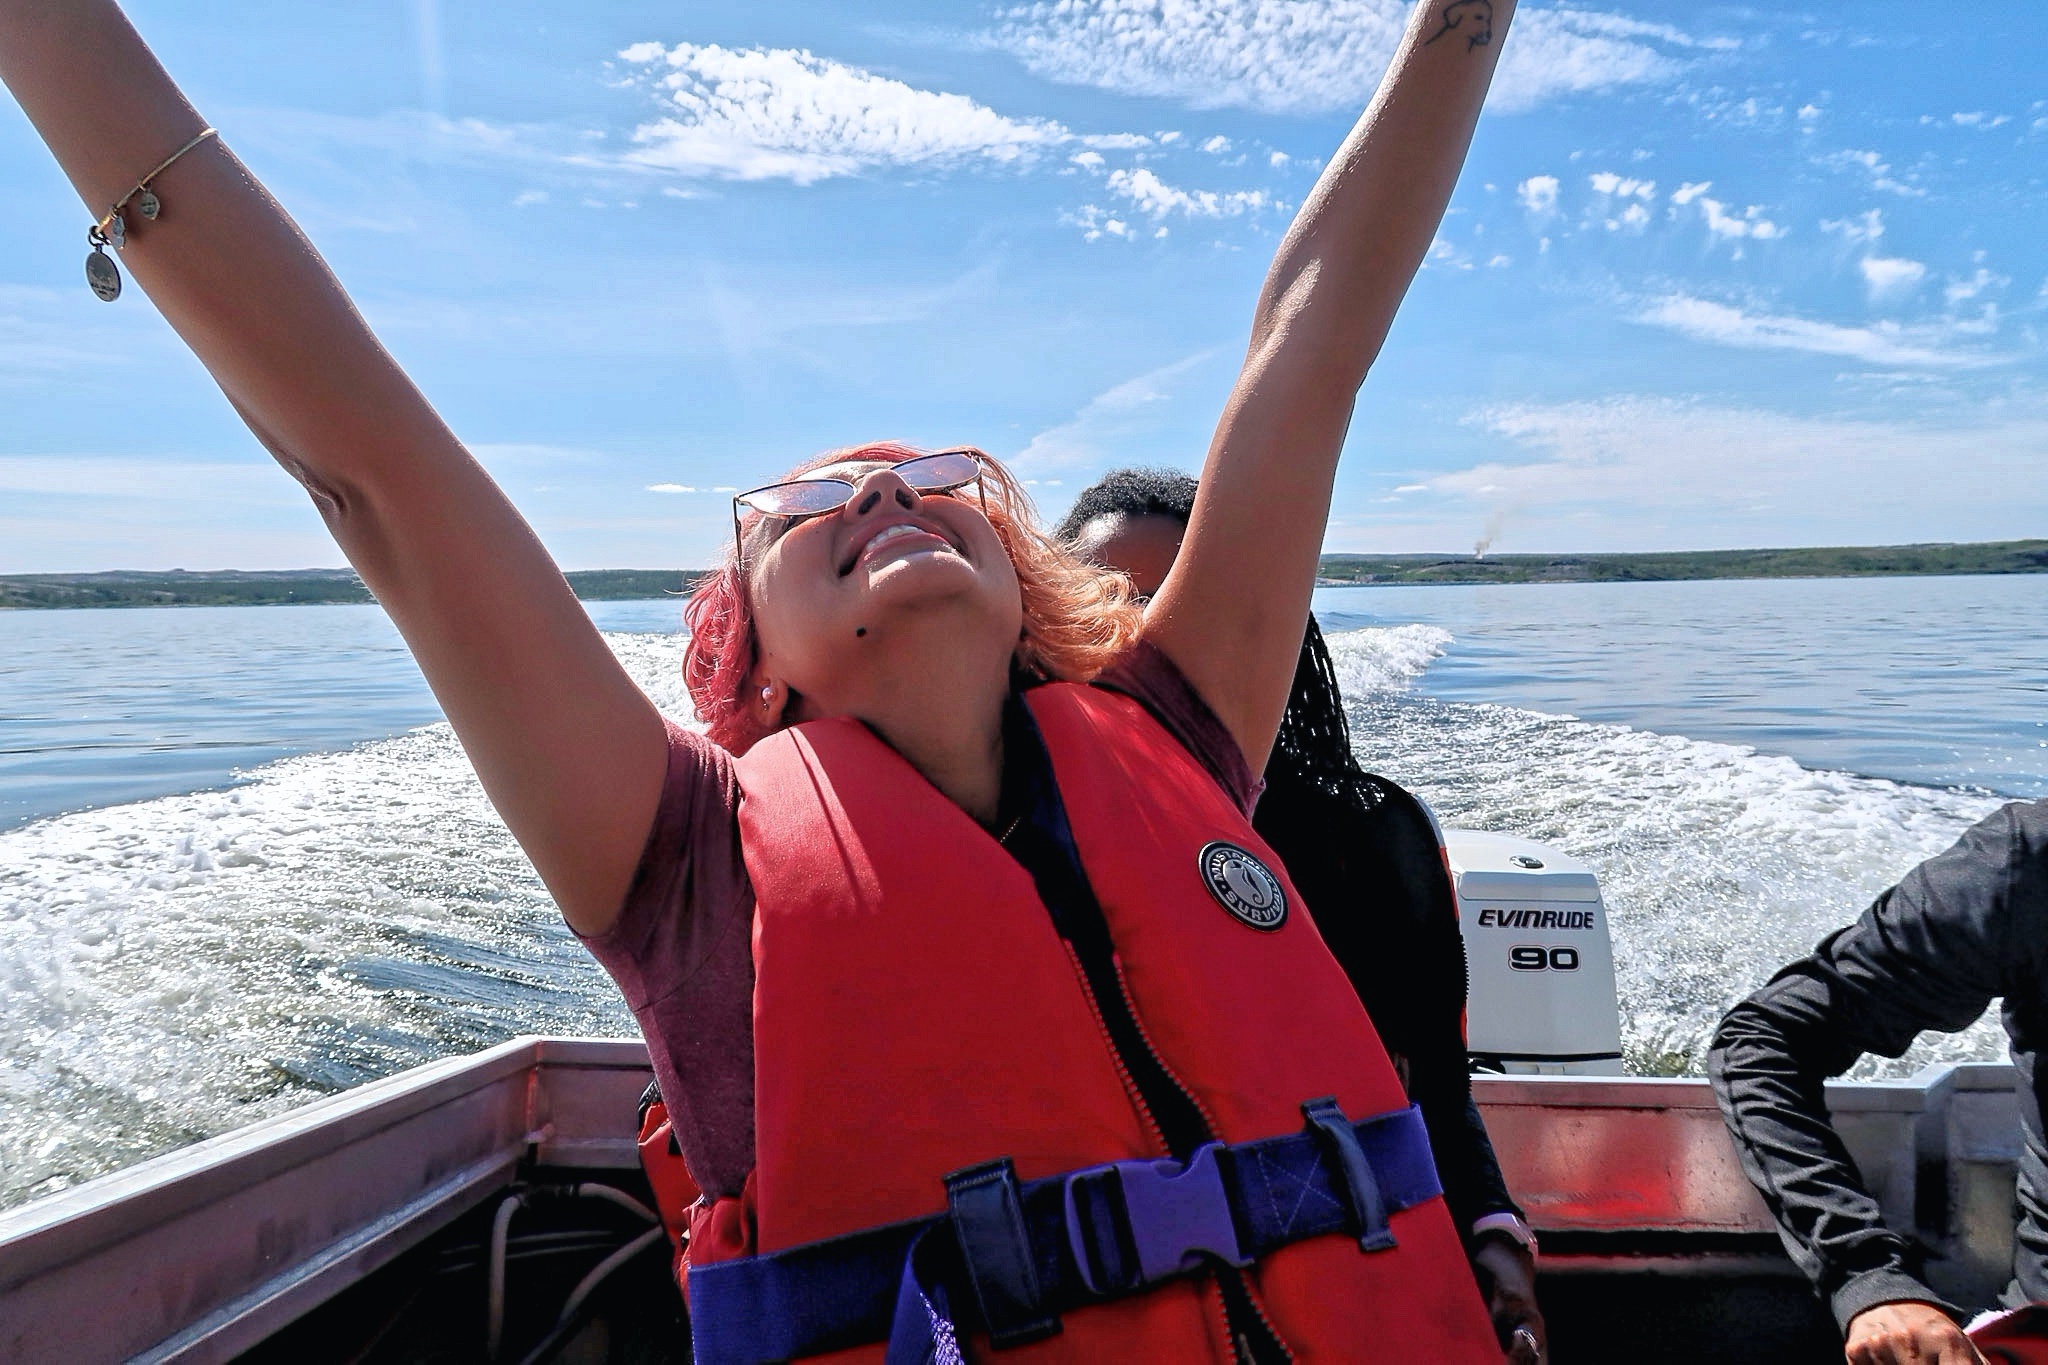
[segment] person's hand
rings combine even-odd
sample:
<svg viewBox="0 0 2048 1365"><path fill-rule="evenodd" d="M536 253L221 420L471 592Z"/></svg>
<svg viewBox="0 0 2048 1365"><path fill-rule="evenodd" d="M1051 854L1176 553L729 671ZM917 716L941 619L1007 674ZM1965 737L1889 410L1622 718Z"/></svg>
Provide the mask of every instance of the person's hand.
<svg viewBox="0 0 2048 1365"><path fill-rule="evenodd" d="M1535 1271L1533 1254L1514 1238L1498 1233L1481 1236L1473 1251L1473 1268L1506 1360L1516 1365L1540 1365L1547 1357L1547 1338L1542 1317L1536 1305L1534 1282Z"/></svg>
<svg viewBox="0 0 2048 1365"><path fill-rule="evenodd" d="M1985 1365L1984 1360L1952 1318L1931 1304L1907 1301L1881 1304L1858 1313L1849 1323L1845 1352L1847 1365Z"/></svg>

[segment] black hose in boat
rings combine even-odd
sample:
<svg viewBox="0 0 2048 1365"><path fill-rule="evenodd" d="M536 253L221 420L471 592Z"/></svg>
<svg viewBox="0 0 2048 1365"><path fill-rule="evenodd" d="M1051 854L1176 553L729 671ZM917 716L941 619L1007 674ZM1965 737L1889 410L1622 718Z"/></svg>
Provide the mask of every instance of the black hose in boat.
<svg viewBox="0 0 2048 1365"><path fill-rule="evenodd" d="M594 1267L571 1292L555 1325L521 1361L519 1365L544 1365L561 1351L584 1323L589 1305L597 1289L616 1271L649 1249L666 1241L665 1231L658 1226L638 1236Z"/></svg>
<svg viewBox="0 0 2048 1365"><path fill-rule="evenodd" d="M616 1188L596 1182L581 1182L571 1185L536 1185L509 1194L495 1210L489 1244L487 1294L486 1359L496 1361L502 1351L505 1303L505 1286L511 1220L523 1208L565 1198L600 1200L609 1203L654 1226L618 1248L587 1273L570 1294L554 1328L524 1360L531 1363L547 1359L560 1349L593 1291L611 1273L665 1237L658 1215L644 1204Z"/></svg>

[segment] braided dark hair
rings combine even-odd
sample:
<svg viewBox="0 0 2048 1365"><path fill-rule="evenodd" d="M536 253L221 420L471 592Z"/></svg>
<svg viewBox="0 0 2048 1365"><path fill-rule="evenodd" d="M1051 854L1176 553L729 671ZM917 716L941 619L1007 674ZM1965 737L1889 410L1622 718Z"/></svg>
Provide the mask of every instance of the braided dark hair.
<svg viewBox="0 0 2048 1365"><path fill-rule="evenodd" d="M1304 639L1288 701L1267 766L1268 781L1291 779L1362 815L1375 809L1387 798L1385 781L1361 768L1354 753L1346 714L1331 659L1318 624L1312 614L1308 617Z"/></svg>
<svg viewBox="0 0 2048 1365"><path fill-rule="evenodd" d="M1361 816L1386 801L1387 783L1360 768L1352 748L1347 718L1328 649L1313 615L1308 618L1289 698L1265 773L1269 784L1285 783L1309 789ZM1193 477L1168 468L1129 468L1113 471L1081 493L1055 532L1057 539L1071 543L1089 523L1103 516L1166 516L1187 525L1198 485Z"/></svg>

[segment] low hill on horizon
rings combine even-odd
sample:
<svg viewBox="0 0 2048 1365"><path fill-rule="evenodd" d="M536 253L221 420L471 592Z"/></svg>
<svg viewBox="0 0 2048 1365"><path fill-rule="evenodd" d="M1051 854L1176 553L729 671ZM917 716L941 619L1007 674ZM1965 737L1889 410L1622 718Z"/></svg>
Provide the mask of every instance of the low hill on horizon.
<svg viewBox="0 0 2048 1365"><path fill-rule="evenodd" d="M1823 547L1598 554L1324 555L1319 572L1324 583L1495 583L1664 581L1742 578L1980 575L2048 572L2048 539L1979 543L1935 543L1872 547Z"/></svg>
<svg viewBox="0 0 2048 1365"><path fill-rule="evenodd" d="M1599 554L1472 554L1324 555L1318 580L1325 585L1464 584L1679 581L1704 579L2015 574L2048 572L2048 538L2002 542ZM0 610L111 607L365 603L373 598L351 569L307 569L276 571L110 571L89 573L0 575ZM706 570L575 570L564 575L580 599L593 601L660 598L688 593Z"/></svg>
<svg viewBox="0 0 2048 1365"><path fill-rule="evenodd" d="M73 574L0 575L0 609L234 605L266 605L371 602L371 594L351 568L261 571L113 571ZM647 599L686 593L702 575L702 570L575 570L564 575L582 600Z"/></svg>

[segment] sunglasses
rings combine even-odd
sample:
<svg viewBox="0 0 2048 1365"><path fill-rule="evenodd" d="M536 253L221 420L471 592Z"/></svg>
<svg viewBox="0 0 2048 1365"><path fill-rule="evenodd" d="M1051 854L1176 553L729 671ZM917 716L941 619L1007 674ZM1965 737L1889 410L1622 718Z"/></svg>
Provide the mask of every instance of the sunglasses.
<svg viewBox="0 0 2048 1365"><path fill-rule="evenodd" d="M836 476L800 479L773 484L735 495L733 505L736 562L744 569L743 511L782 520L778 535L804 520L837 512L851 500L858 486L847 478ZM985 491L982 486L982 453L962 447L909 458L889 467L920 496L950 493L973 483L985 509Z"/></svg>

